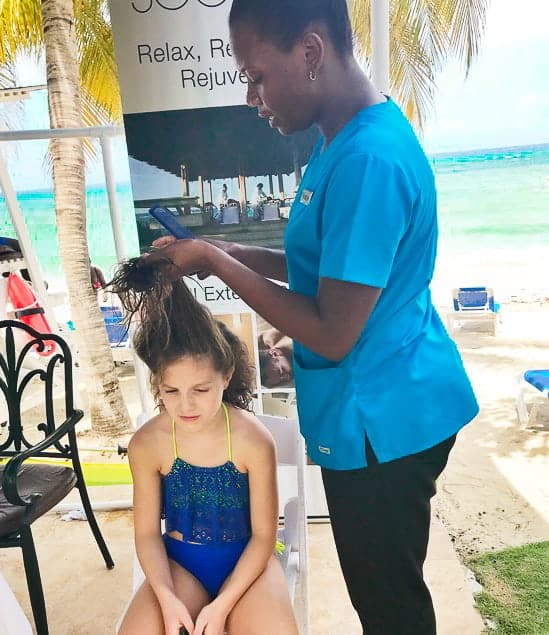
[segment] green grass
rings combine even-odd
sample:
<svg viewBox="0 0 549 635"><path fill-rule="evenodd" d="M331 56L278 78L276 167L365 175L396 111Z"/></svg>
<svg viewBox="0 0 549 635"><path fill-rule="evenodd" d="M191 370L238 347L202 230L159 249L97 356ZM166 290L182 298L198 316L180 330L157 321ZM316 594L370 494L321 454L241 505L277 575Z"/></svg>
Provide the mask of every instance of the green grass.
<svg viewBox="0 0 549 635"><path fill-rule="evenodd" d="M496 625L495 630L486 631L499 635L549 635L549 542L542 542L497 552L484 554L471 560L467 563L484 589L482 593L476 596L476 602L483 616L493 621Z"/></svg>

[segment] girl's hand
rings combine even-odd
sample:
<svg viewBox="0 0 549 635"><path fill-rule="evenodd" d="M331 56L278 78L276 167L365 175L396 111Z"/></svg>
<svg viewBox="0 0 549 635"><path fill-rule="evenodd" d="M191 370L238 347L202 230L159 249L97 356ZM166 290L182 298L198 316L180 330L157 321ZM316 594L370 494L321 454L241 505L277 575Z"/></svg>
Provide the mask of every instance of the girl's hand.
<svg viewBox="0 0 549 635"><path fill-rule="evenodd" d="M218 602L215 600L204 607L199 614L196 620L196 624L192 633L192 635L223 635L226 621L228 613L224 607Z"/></svg>
<svg viewBox="0 0 549 635"><path fill-rule="evenodd" d="M194 629L194 625L191 617L185 605L175 596L171 596L169 599L165 600L161 603L161 609L164 621L165 635L180 635L181 629L185 628L188 633L192 634Z"/></svg>

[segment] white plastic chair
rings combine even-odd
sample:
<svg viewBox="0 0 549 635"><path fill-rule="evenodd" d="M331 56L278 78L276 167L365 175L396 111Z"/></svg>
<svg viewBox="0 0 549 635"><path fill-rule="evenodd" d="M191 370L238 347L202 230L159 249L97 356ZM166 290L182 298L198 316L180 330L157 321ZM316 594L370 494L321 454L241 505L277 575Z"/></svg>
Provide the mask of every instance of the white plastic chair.
<svg viewBox="0 0 549 635"><path fill-rule="evenodd" d="M265 221L278 220L280 217L278 204L269 202L263 204L263 215L262 220Z"/></svg>
<svg viewBox="0 0 549 635"><path fill-rule="evenodd" d="M11 589L3 577L0 573L0 596L3 600L0 604L0 635L32 635L33 631L30 624L15 597Z"/></svg>
<svg viewBox="0 0 549 635"><path fill-rule="evenodd" d="M223 207L221 211L221 224L236 224L240 223L240 205L236 204L230 204Z"/></svg>
<svg viewBox="0 0 549 635"><path fill-rule="evenodd" d="M288 476L286 471L290 469L294 471L296 495L284 500L278 500L282 524L278 532L278 538L285 546L284 552L279 557L286 576L288 587L296 616L300 635L309 635L309 605L307 517L305 497L305 471L306 461L304 441L300 433L297 419L260 414L256 416L274 437L277 453L277 463L280 477L280 471L285 470L284 477ZM132 590L132 597L136 592L144 580L144 574L135 555ZM131 597L115 627L115 635L119 631L122 621L132 599Z"/></svg>
<svg viewBox="0 0 549 635"><path fill-rule="evenodd" d="M308 635L309 631L308 550L307 527L307 518L305 488L306 460L304 440L299 431L297 419L262 414L257 416L270 432L275 441L279 471L293 468L295 473L296 496L280 501L280 506L283 511L283 525L279 531L279 540L284 543L285 549L281 557L281 563L285 571L289 590L297 620L300 634Z"/></svg>

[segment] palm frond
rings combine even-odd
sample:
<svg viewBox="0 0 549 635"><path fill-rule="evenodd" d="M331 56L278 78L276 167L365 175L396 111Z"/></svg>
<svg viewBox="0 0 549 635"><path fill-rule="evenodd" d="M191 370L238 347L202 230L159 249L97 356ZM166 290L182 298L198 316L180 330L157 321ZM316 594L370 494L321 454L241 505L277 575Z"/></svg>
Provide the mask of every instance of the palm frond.
<svg viewBox="0 0 549 635"><path fill-rule="evenodd" d="M463 62L467 71L478 52L485 31L486 15L490 0L390 0L390 65L391 93L403 108L410 120L421 129L427 114L433 105L437 74L450 58L455 57ZM371 0L351 0L351 15L355 32L357 53L361 59L366 60L371 56L370 25L370 14Z"/></svg>
<svg viewBox="0 0 549 635"><path fill-rule="evenodd" d="M112 33L107 5L107 0L74 0L76 29L82 90L88 93L88 103L95 101L96 109L88 110L90 123L120 122L122 114L115 60ZM36 55L43 51L43 33L40 0L0 0L0 66L9 63L14 63L18 55ZM92 115L94 111L102 114L96 121ZM109 119L103 118L106 113Z"/></svg>
<svg viewBox="0 0 549 635"><path fill-rule="evenodd" d="M0 65L9 62L14 62L18 54L23 53L30 54L43 46L43 38L42 21L40 7L40 0L0 0L0 32L2 36L0 40Z"/></svg>
<svg viewBox="0 0 549 635"><path fill-rule="evenodd" d="M419 0L412 0L408 2L399 2L391 17L390 46L390 56L391 92L396 101L400 104L409 119L421 129L423 125L425 117L432 105L434 97L434 48L431 36L429 15L420 4Z"/></svg>
<svg viewBox="0 0 549 635"><path fill-rule="evenodd" d="M5 63L4 65L0 66L0 88L10 88L15 87L15 73L13 64L9 63Z"/></svg>
<svg viewBox="0 0 549 635"><path fill-rule="evenodd" d="M84 127L93 126L109 125L113 122L109 113L99 105L95 99L91 97L84 87L81 92L82 116L82 124ZM97 160L97 143L95 139L83 138L83 149L87 166Z"/></svg>
<svg viewBox="0 0 549 635"><path fill-rule="evenodd" d="M20 100L12 103L3 104L0 110L0 129L14 129L20 126L24 112L24 108ZM0 89L12 88L16 86L16 79L14 66L9 62L0 67Z"/></svg>
<svg viewBox="0 0 549 635"><path fill-rule="evenodd" d="M439 10L445 24L449 41L447 53L463 61L467 74L474 59L478 54L486 26L486 16L491 0L441 0Z"/></svg>
<svg viewBox="0 0 549 635"><path fill-rule="evenodd" d="M80 74L83 91L87 93L88 106L95 102L93 110L89 110L90 122L117 122L121 120L122 113L117 73L114 55L114 48L112 32L108 19L108 12L105 0L78 0L75 4L75 12L80 63ZM91 116L94 111L98 116L97 121Z"/></svg>

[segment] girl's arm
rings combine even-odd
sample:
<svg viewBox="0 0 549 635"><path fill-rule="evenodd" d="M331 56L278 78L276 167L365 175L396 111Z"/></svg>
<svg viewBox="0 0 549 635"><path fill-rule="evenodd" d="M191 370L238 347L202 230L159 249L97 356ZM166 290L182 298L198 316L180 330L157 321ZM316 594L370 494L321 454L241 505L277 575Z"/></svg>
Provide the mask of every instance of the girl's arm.
<svg viewBox="0 0 549 635"><path fill-rule="evenodd" d="M154 452L151 452L152 440L146 424L144 428L138 430L128 445L128 454L133 480L134 524L135 543L138 558L146 577L156 596L160 605L164 619L166 634L178 635L181 626L185 627L189 633L193 633L193 622L184 604L177 598L164 545L161 537L160 526L161 504L161 485L159 467L155 462Z"/></svg>
<svg viewBox="0 0 549 635"><path fill-rule="evenodd" d="M250 540L233 571L223 585L218 596L197 617L195 633L203 634L201 628L220 624L224 621L238 601L265 569L268 562L275 552L276 537L278 524L278 496L276 474L276 456L273 438L260 424L256 424L245 442L246 446L243 454L248 468L250 493L250 506L252 533Z"/></svg>

